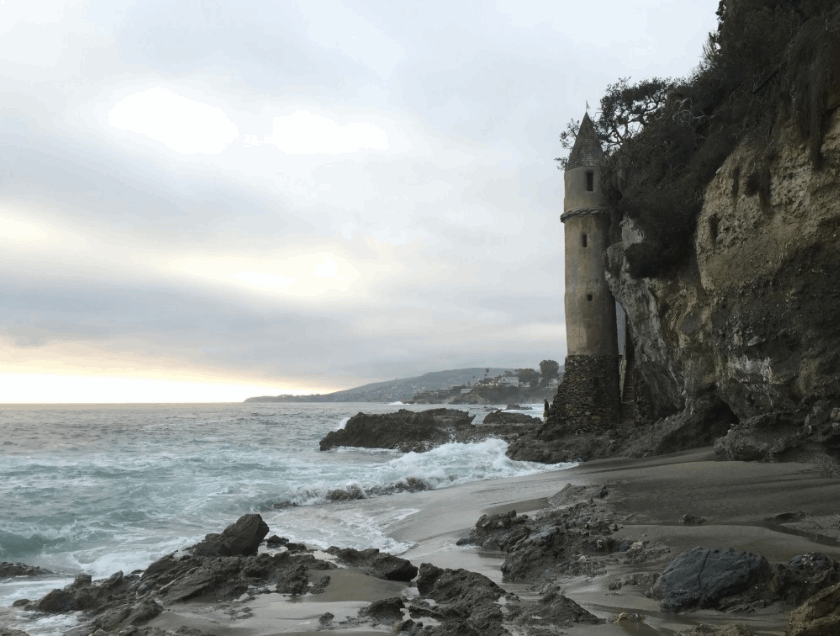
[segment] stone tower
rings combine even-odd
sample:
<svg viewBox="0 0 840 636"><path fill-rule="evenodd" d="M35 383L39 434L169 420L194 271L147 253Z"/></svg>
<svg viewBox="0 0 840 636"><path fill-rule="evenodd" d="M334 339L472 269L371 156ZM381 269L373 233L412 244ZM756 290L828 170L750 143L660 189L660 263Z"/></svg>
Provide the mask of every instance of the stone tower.
<svg viewBox="0 0 840 636"><path fill-rule="evenodd" d="M594 126L587 113L583 118L564 173L565 193L563 214L565 254L565 307L568 354L565 362L564 377L552 410L569 424L607 426L618 422L620 409L619 364L615 301L605 281L605 252L609 242L610 213L601 183L600 164L603 152Z"/></svg>

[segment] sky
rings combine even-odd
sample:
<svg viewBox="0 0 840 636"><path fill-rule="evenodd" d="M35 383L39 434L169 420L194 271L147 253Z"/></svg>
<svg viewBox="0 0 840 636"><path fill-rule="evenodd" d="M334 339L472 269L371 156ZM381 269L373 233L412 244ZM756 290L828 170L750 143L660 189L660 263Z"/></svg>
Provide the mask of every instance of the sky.
<svg viewBox="0 0 840 636"><path fill-rule="evenodd" d="M570 119L594 112L606 86L621 78L684 77L698 65L704 40L715 27L718 0L465 1L172 0L13 0L0 3L0 369L0 402L183 402L238 401L253 395L328 392L371 382L460 367L536 367L543 358L562 361L566 353L563 309L562 176L552 159L564 153L557 137Z"/></svg>

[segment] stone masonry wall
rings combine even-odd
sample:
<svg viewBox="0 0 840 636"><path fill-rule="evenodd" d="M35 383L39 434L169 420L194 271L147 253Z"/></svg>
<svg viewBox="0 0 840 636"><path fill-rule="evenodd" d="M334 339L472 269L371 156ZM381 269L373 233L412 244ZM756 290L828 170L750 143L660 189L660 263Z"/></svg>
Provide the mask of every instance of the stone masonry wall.
<svg viewBox="0 0 840 636"><path fill-rule="evenodd" d="M547 425L568 427L578 430L587 430L595 428L606 428L616 425L620 419L620 395L618 365L618 356L608 355L599 356L579 355L566 356L563 378L551 406Z"/></svg>

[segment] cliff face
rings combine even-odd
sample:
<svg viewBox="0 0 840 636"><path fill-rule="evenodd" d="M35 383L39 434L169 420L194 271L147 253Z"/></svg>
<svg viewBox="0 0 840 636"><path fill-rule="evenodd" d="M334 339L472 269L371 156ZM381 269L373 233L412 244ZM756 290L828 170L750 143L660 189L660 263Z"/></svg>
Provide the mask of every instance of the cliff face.
<svg viewBox="0 0 840 636"><path fill-rule="evenodd" d="M608 282L612 292L626 312L635 349L637 370L650 390L656 417L727 406L734 418L742 422L776 413L796 414L793 419L802 422L809 412L827 422L831 408L840 406L840 109L840 99L833 99L821 149L823 160L818 169L812 164L807 147L792 124L778 123L768 150L760 153L744 142L724 163L707 189L689 257L679 270L666 277L633 279L629 274L624 251L644 238L629 219L622 220L622 241L607 250Z"/></svg>

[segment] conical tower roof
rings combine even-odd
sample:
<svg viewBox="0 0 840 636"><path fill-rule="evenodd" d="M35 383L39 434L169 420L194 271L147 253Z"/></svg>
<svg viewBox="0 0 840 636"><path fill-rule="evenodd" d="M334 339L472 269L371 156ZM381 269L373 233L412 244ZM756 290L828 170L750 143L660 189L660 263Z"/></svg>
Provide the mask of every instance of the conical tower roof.
<svg viewBox="0 0 840 636"><path fill-rule="evenodd" d="M586 112L578 130L574 145L570 153L566 169L567 170L580 167L595 167L599 166L603 153L598 136L593 123Z"/></svg>

